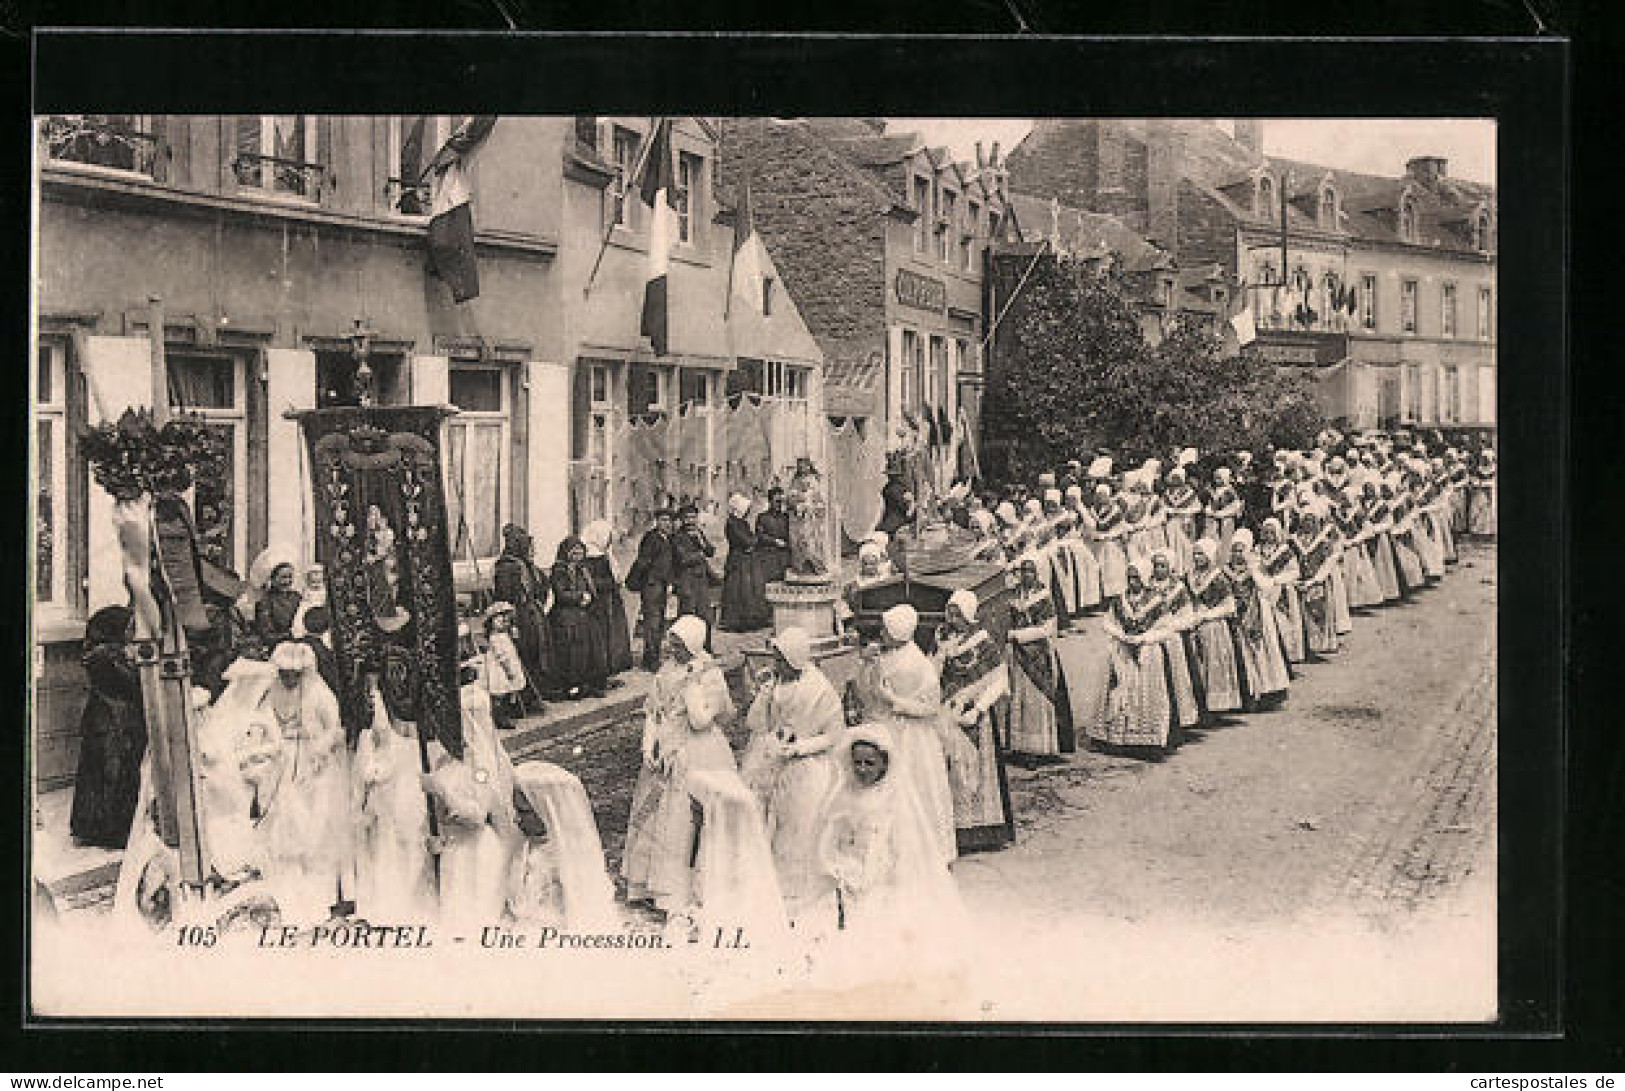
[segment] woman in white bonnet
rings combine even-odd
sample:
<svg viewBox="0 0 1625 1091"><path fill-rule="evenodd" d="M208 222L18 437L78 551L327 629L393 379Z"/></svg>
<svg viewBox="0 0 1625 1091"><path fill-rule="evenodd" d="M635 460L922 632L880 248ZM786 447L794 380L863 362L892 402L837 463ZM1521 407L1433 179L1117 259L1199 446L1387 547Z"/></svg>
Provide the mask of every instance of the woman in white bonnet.
<svg viewBox="0 0 1625 1091"><path fill-rule="evenodd" d="M1062 547L1069 551L1074 579L1076 611L1080 614L1092 613L1099 609L1102 601L1101 570L1093 545L1095 522L1092 511L1084 504L1082 486L1071 485L1065 490L1064 503L1074 516L1074 524L1071 532L1062 541Z"/></svg>
<svg viewBox="0 0 1625 1091"><path fill-rule="evenodd" d="M900 603L882 614L884 648L876 665L873 695L879 706L873 710L893 728L903 777L911 785L931 830L936 851L945 865L957 857L953 805L946 758L936 730L943 708L940 682L934 665L913 639L920 619L916 608Z"/></svg>
<svg viewBox="0 0 1625 1091"><path fill-rule="evenodd" d="M697 616L685 615L675 620L667 634L661 662L645 702L645 722L641 747L643 759L633 797L621 869L629 902L647 901L665 912L685 911L691 900L694 818L686 781L691 773L704 770L737 771L734 756L719 726L734 711L723 673L705 649L706 623Z"/></svg>
<svg viewBox="0 0 1625 1091"><path fill-rule="evenodd" d="M313 650L302 643L286 642L277 646L270 661L277 673L257 707L274 715L282 745L277 778L269 796L258 795L254 815L266 840L268 870L286 923L321 924L346 897L341 887L353 886L353 827L351 819L350 759L336 699L317 673Z"/></svg>
<svg viewBox="0 0 1625 1091"><path fill-rule="evenodd" d="M1002 648L978 621L979 602L973 591L961 588L950 597L938 638L938 655L946 713L941 722L943 749L948 758L958 849L968 852L1001 848L1015 838L1002 753L995 732L993 709L1010 694L1009 675ZM1044 604L1053 611L1053 605L1046 594Z"/></svg>
<svg viewBox="0 0 1625 1091"><path fill-rule="evenodd" d="M802 915L802 910L828 895L829 883L817 863L817 840L837 775L831 752L845 726L840 695L814 661L808 634L794 625L768 642L774 656L773 676L761 686L745 718L751 734L742 762L742 776L760 799L779 884L792 920Z"/></svg>

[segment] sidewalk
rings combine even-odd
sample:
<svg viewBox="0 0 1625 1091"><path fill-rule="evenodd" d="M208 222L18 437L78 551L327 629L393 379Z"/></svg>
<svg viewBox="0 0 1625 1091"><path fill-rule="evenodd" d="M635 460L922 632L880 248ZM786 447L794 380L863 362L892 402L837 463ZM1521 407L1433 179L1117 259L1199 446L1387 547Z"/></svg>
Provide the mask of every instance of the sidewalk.
<svg viewBox="0 0 1625 1091"><path fill-rule="evenodd" d="M81 845L72 838L69 828L73 791L71 787L39 793L32 842L32 869L34 878L45 884L61 909L75 908L79 900L91 892L110 887L116 882L122 855L121 851Z"/></svg>
<svg viewBox="0 0 1625 1091"><path fill-rule="evenodd" d="M513 728L501 736L505 747L515 759L546 744L617 719L637 714L641 709L652 680L651 674L638 667L617 676L618 685L601 698L549 702L542 713L517 720ZM713 636L714 655L726 672L731 673L743 663L745 651L762 648L771 634L767 629L751 633L728 633L718 629ZM635 654L641 650L635 645Z"/></svg>

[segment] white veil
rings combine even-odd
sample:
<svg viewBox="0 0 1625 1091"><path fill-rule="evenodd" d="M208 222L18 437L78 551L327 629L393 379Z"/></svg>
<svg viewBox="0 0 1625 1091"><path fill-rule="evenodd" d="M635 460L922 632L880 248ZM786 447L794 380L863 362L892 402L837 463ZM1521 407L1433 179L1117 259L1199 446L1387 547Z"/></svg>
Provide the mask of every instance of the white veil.
<svg viewBox="0 0 1625 1091"><path fill-rule="evenodd" d="M600 838L585 789L577 776L554 764L533 760L515 768L515 786L546 826L547 839L528 839L521 861L515 869L512 899L522 904L516 907L516 916L527 910L532 893L525 882L539 854L557 875L562 901L561 911L564 925L573 930L590 930L616 921L613 887L606 871Z"/></svg>
<svg viewBox="0 0 1625 1091"><path fill-rule="evenodd" d="M722 928L726 935L732 935L735 928L743 928L756 948L788 934L788 922L758 799L737 773L731 770L692 771L687 778L688 790L703 811L695 884L700 905L697 922L705 935L711 928Z"/></svg>

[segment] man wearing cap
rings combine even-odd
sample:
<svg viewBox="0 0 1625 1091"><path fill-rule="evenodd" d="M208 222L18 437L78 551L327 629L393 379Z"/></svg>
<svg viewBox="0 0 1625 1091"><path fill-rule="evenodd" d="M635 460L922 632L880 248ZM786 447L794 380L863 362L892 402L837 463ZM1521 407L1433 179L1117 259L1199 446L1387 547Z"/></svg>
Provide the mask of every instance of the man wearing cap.
<svg viewBox="0 0 1625 1091"><path fill-rule="evenodd" d="M792 625L768 642L774 657L773 674L756 695L745 718L751 734L741 761L741 774L760 799L779 882L792 921L834 888L818 862L817 850L825 809L839 779L831 751L844 726L843 703L833 686L814 661L807 631Z"/></svg>
<svg viewBox="0 0 1625 1091"><path fill-rule="evenodd" d="M641 538L637 556L628 575L628 587L640 594L641 613L639 626L643 642L641 665L645 671L653 673L659 669L661 652L667 629L667 613L671 588L675 574L673 554L674 515L668 508L654 512L653 526Z"/></svg>
<svg viewBox="0 0 1625 1091"><path fill-rule="evenodd" d="M674 588L678 602L678 614L698 617L706 624L705 651L712 651L711 636L714 620L711 602L711 577L709 561L715 554L715 549L699 526L697 505L688 502L680 510L681 525L672 539L672 555L674 574Z"/></svg>

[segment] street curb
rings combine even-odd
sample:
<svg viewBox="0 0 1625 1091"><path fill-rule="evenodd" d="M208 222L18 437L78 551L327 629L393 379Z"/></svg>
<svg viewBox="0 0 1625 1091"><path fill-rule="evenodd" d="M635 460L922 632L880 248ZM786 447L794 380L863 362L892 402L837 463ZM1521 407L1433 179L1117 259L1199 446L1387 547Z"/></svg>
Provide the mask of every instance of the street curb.
<svg viewBox="0 0 1625 1091"><path fill-rule="evenodd" d="M516 760L546 745L564 742L573 736L580 735L615 722L642 707L647 695L647 690L610 699L601 705L529 727L521 727L502 735L503 748ZM737 661L722 664L722 670L732 686L744 665L744 656Z"/></svg>

